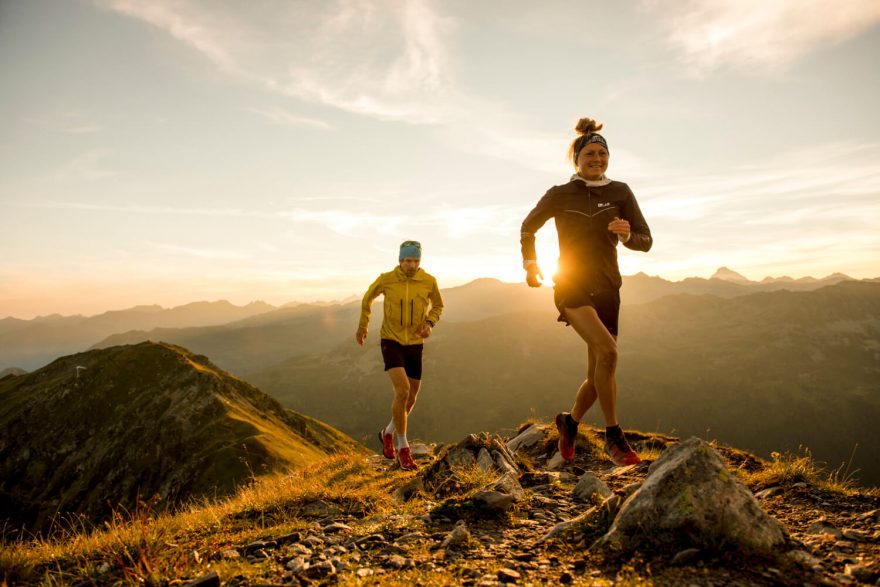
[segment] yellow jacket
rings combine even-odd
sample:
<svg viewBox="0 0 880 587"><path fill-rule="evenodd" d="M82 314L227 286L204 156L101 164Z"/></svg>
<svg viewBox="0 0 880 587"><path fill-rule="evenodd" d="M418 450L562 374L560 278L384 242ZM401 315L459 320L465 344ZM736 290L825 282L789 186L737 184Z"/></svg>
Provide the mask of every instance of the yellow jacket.
<svg viewBox="0 0 880 587"><path fill-rule="evenodd" d="M372 303L380 295L384 295L384 314L380 334L380 338L394 340L403 345L421 344L424 339L415 332L426 320L436 325L443 310L443 303L436 279L420 268L412 278L407 278L402 269L398 267L391 271L380 275L369 288L363 298L359 324L359 328L366 329L369 323Z"/></svg>

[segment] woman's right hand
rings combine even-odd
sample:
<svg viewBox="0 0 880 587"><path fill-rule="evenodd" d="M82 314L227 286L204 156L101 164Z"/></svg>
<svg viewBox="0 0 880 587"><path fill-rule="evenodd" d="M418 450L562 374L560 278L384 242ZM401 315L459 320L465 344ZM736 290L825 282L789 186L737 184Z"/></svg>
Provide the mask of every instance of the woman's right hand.
<svg viewBox="0 0 880 587"><path fill-rule="evenodd" d="M531 287L539 287L542 285L543 275L537 263L531 263L526 269L526 280L527 284Z"/></svg>

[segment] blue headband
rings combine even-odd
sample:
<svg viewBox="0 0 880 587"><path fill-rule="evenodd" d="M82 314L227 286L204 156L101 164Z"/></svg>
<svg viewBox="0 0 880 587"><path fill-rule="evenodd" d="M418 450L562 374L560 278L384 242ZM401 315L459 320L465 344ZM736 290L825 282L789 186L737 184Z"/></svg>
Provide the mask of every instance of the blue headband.
<svg viewBox="0 0 880 587"><path fill-rule="evenodd" d="M421 244L417 241L406 241L400 245L399 261L402 261L406 258L412 258L421 259Z"/></svg>

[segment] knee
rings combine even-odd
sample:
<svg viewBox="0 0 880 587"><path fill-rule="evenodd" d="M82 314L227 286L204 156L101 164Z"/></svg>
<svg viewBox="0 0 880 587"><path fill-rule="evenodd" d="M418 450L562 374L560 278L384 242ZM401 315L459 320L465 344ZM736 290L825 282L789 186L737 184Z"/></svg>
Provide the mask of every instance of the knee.
<svg viewBox="0 0 880 587"><path fill-rule="evenodd" d="M618 349L616 344L612 343L603 346L597 350L597 361L606 367L612 369L616 368L618 357Z"/></svg>
<svg viewBox="0 0 880 587"><path fill-rule="evenodd" d="M395 383L394 387L396 398L400 400L408 400L410 393L410 386L408 381L403 381L405 382Z"/></svg>

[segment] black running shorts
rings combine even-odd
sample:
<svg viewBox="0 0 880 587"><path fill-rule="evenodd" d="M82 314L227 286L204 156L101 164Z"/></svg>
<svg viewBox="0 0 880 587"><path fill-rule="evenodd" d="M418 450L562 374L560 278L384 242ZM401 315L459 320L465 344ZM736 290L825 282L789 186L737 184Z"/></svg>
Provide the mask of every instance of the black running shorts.
<svg viewBox="0 0 880 587"><path fill-rule="evenodd" d="M409 345L403 345L395 341L388 339L381 339L380 343L386 371L392 368L403 367L407 376L412 379L417 380L421 380L422 372L422 366L423 344Z"/></svg>
<svg viewBox="0 0 880 587"><path fill-rule="evenodd" d="M566 283L554 285L554 302L560 313L558 320L569 325L564 313L564 308L574 308L586 306L593 307L602 323L611 335L616 337L618 333L620 300L619 290L609 290L590 292L575 284Z"/></svg>

